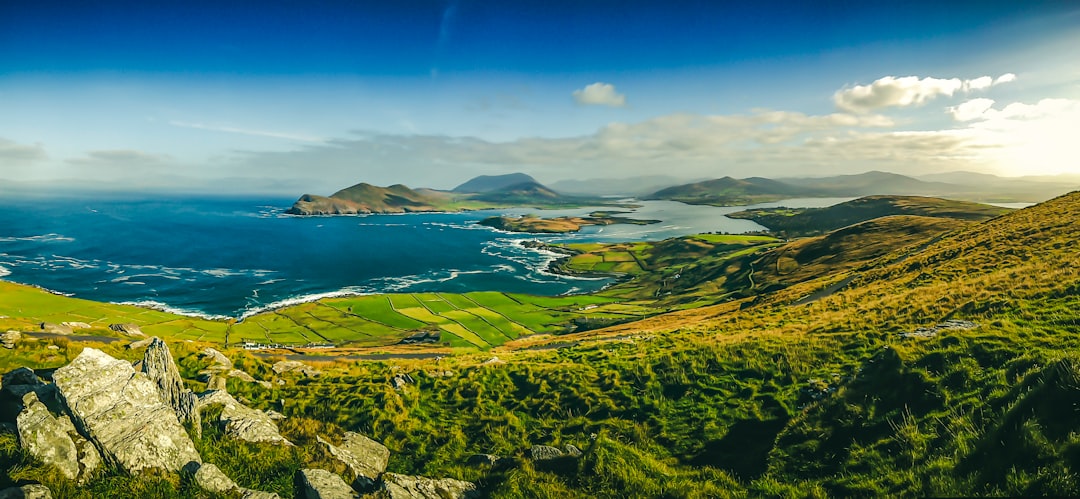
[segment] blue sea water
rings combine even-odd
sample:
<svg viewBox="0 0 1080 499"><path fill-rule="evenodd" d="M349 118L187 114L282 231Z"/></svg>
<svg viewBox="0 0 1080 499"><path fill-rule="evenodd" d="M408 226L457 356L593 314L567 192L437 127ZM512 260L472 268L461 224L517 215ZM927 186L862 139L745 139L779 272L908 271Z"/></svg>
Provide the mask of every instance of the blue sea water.
<svg viewBox="0 0 1080 499"><path fill-rule="evenodd" d="M611 281L604 279L585 279L550 274L545 267L556 255L520 246L522 240L573 241L655 240L691 233L717 231L736 233L763 229L753 222L726 218L722 214L744 209L692 206L669 202L646 202L629 217L663 219L662 224L589 227L575 235L542 236L504 233L474 224L488 215L536 212L524 209L450 213L320 217L294 217L283 214L293 199L213 198L120 199L8 197L0 201L0 278L92 300L139 304L191 314L240 317L273 307L320 297L354 293L492 290L550 295L596 291ZM798 200L788 206L828 205L842 200ZM588 213L590 209L543 211L544 216Z"/></svg>

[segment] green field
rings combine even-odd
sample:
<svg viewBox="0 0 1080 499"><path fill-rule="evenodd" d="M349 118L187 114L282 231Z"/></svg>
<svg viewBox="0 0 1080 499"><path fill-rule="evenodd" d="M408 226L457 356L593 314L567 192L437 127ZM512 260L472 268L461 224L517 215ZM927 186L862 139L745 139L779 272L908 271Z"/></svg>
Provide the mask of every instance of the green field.
<svg viewBox="0 0 1080 499"><path fill-rule="evenodd" d="M117 337L121 335L108 329L110 323L137 323L146 334L168 338L226 344L252 343L297 345L329 343L357 347L377 347L397 344L404 338L421 331L440 331L442 345L472 349L487 349L518 337L540 333L560 333L574 330L585 325L624 320L658 312L649 308L624 304L612 297L584 296L546 297L495 292L394 294L345 297L300 304L251 316L241 321L205 320L131 306L100 303L60 296L31 287L0 281L0 327L25 331L39 330L40 322L85 322L94 327L76 331L80 335Z"/></svg>

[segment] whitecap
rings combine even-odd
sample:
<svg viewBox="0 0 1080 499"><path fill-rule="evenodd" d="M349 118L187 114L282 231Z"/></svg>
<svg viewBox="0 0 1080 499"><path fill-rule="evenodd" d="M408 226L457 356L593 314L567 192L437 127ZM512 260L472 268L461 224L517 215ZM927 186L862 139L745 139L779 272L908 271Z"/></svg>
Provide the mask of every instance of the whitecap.
<svg viewBox="0 0 1080 499"><path fill-rule="evenodd" d="M152 300L140 300L138 301L129 301L119 302L116 304L135 306L159 311L172 314L200 318L208 320L224 320L232 318L224 315L209 314L199 311L193 311L176 307L160 302Z"/></svg>
<svg viewBox="0 0 1080 499"><path fill-rule="evenodd" d="M263 312L300 304L312 302L327 298L330 298L365 295L371 293L367 290L355 286L351 286L335 291L302 295L298 296L276 301L263 306L246 308L239 318L241 320Z"/></svg>
<svg viewBox="0 0 1080 499"><path fill-rule="evenodd" d="M0 237L0 242L70 242L76 240L73 238L54 233L30 236L14 236Z"/></svg>
<svg viewBox="0 0 1080 499"><path fill-rule="evenodd" d="M5 277L11 275L11 271L7 268L2 266L0 266L0 277Z"/></svg>

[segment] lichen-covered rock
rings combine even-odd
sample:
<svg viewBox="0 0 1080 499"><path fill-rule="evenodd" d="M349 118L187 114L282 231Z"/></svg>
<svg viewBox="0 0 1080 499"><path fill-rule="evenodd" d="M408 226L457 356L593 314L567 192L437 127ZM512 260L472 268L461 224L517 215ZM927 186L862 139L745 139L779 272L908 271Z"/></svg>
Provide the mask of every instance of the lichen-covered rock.
<svg viewBox="0 0 1080 499"><path fill-rule="evenodd" d="M571 444L564 445L566 455L574 457L580 457L584 454L579 448Z"/></svg>
<svg viewBox="0 0 1080 499"><path fill-rule="evenodd" d="M190 438L185 432L172 408L164 403L154 382L141 373L137 373L128 362L115 359L97 349L86 348L75 360L53 373L53 380L80 433L86 435L102 452L105 461L129 472L137 472L151 467L176 472L192 461L202 462Z"/></svg>
<svg viewBox="0 0 1080 499"><path fill-rule="evenodd" d="M20 446L30 454L44 463L56 467L67 479L76 480L80 474L78 451L67 430L38 398L36 392L30 391L23 398L23 409L17 417L17 427Z"/></svg>
<svg viewBox="0 0 1080 499"><path fill-rule="evenodd" d="M150 344L156 337L150 337L152 338L147 338L135 341L128 344L125 348L132 349L137 349L144 348L150 345Z"/></svg>
<svg viewBox="0 0 1080 499"><path fill-rule="evenodd" d="M181 422L190 422L195 429L201 428L201 420L197 411L198 397L190 390L185 387L166 343L155 336L147 347L140 368L141 372L156 384L163 400L171 407Z"/></svg>
<svg viewBox="0 0 1080 499"><path fill-rule="evenodd" d="M305 499L350 499L360 497L341 477L331 472L320 469L302 469L297 471L295 480L298 497Z"/></svg>
<svg viewBox="0 0 1080 499"><path fill-rule="evenodd" d="M0 490L0 499L52 499L52 495L49 489L45 486L41 484L29 484L17 487L11 487L6 489Z"/></svg>
<svg viewBox="0 0 1080 499"><path fill-rule="evenodd" d="M447 478L441 479L434 479L425 477L401 475L393 473L383 473L379 483L379 491L391 499L462 499L479 497L476 485L470 482Z"/></svg>
<svg viewBox="0 0 1080 499"><path fill-rule="evenodd" d="M271 416L267 413L257 409L250 408L240 403L225 391L217 390L202 393L199 397L199 408L220 403L223 408L217 423L223 426L225 435L231 438L251 442L257 442L272 443L291 446L293 444L280 435L279 431Z"/></svg>
<svg viewBox="0 0 1080 499"><path fill-rule="evenodd" d="M365 491L372 489L377 479L386 469L390 454L389 449L377 442L363 435L353 432L346 432L341 446L336 446L317 435L317 441L326 447L331 455L346 465L355 477L354 485L358 490Z"/></svg>
<svg viewBox="0 0 1080 499"><path fill-rule="evenodd" d="M534 445L529 448L528 453L529 458L534 461L541 461L555 459L562 457L565 455L564 451L555 447L539 445Z"/></svg>

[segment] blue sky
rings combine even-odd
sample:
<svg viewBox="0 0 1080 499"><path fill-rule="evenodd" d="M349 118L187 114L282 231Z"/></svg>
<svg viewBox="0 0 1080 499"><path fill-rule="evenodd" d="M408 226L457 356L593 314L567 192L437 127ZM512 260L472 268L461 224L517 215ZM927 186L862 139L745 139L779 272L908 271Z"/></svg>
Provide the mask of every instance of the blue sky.
<svg viewBox="0 0 1080 499"><path fill-rule="evenodd" d="M264 190L284 193L325 192L360 181L449 188L473 175L525 171L544 181L656 174L693 178L732 176L814 176L879 169L914 174L970 169L1008 175L1080 173L1070 129L1080 129L1080 69L1071 55L1080 44L1080 6L1074 2L418 2L264 2L254 9L249 2L41 2L0 2L0 178L14 183L83 179L116 189L169 187L188 190Z"/></svg>

